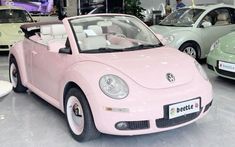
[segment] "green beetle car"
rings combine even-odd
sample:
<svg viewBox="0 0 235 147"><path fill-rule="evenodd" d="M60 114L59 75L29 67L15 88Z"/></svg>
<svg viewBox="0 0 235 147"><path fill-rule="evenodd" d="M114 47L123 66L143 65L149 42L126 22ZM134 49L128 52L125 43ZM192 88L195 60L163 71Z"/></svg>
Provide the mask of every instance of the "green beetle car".
<svg viewBox="0 0 235 147"><path fill-rule="evenodd" d="M183 8L175 11L165 18L159 25L155 25L151 27L154 32L163 36L163 44L176 48L190 55L195 58L200 59L206 58L210 50L211 45L219 38L235 30L235 7L230 5L222 4L217 4L213 5L205 5L190 7Z"/></svg>
<svg viewBox="0 0 235 147"><path fill-rule="evenodd" d="M235 40L234 42L235 36L235 32L232 32L222 37L215 42L211 47L211 51L208 56L207 58L207 62L208 68L212 70L218 75L222 77L231 79L235 80Z"/></svg>
<svg viewBox="0 0 235 147"><path fill-rule="evenodd" d="M20 28L21 25L27 23L33 22L33 20L29 13L25 10L24 9L12 6L0 6L0 51L8 51L11 46L18 41L23 39L24 34L23 33Z"/></svg>

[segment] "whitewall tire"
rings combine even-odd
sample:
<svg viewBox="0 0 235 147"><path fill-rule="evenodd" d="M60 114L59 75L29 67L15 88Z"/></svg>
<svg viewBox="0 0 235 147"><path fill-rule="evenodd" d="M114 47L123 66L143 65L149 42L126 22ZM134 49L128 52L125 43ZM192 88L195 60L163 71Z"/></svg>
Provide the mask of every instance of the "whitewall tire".
<svg viewBox="0 0 235 147"><path fill-rule="evenodd" d="M13 89L14 91L19 93L26 92L27 88L26 87L22 85L21 78L17 63L14 57L11 57L10 60L9 68L9 72L10 82L12 83Z"/></svg>
<svg viewBox="0 0 235 147"><path fill-rule="evenodd" d="M96 129L90 107L86 98L82 91L78 88L72 88L67 92L65 100L65 110L67 121L68 126L71 133L74 139L81 142L86 141L88 141L97 138L100 134L100 132Z"/></svg>

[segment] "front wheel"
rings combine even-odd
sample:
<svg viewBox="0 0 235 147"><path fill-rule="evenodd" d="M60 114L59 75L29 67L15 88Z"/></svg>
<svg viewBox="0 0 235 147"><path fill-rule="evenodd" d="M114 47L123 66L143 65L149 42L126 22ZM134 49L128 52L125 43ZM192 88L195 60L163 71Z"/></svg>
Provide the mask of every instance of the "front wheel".
<svg viewBox="0 0 235 147"><path fill-rule="evenodd" d="M9 73L10 81L12 84L14 92L22 93L26 92L27 88L24 86L23 85L21 81L21 78L17 63L14 57L11 57L10 60L9 69Z"/></svg>
<svg viewBox="0 0 235 147"><path fill-rule="evenodd" d="M196 45L192 43L186 43L182 45L179 50L189 55L195 59L199 59L198 50L197 49L197 45Z"/></svg>
<svg viewBox="0 0 235 147"><path fill-rule="evenodd" d="M76 88L73 88L69 90L66 96L65 111L68 125L71 133L74 139L81 142L86 141L88 141L97 138L100 134L100 132L96 129L91 111L88 103L85 96L80 90Z"/></svg>

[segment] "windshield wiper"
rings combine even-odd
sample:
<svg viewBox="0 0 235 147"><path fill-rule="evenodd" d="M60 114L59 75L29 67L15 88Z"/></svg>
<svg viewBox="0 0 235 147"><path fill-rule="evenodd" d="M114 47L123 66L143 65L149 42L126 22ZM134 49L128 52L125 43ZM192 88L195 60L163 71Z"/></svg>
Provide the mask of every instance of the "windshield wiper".
<svg viewBox="0 0 235 147"><path fill-rule="evenodd" d="M101 47L103 48L99 48L97 49L84 51L84 52L89 53L100 53L113 52L121 52L125 50L121 49L109 48Z"/></svg>
<svg viewBox="0 0 235 147"><path fill-rule="evenodd" d="M125 50L129 50L128 51L132 50L136 50L147 49L160 47L163 45L159 44L141 44L139 45L127 48L123 49Z"/></svg>

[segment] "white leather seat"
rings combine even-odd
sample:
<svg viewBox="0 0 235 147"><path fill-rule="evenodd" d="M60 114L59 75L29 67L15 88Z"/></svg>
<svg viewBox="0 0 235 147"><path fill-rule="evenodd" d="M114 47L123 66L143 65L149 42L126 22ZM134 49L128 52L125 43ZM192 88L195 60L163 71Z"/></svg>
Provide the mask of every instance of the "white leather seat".
<svg viewBox="0 0 235 147"><path fill-rule="evenodd" d="M58 53L60 48L61 48L65 47L65 43L67 38L67 34L65 29L64 26L65 25L59 24L54 24L52 25L51 26L51 35L53 38L53 39L48 41L48 46L50 51L55 52L57 52Z"/></svg>
<svg viewBox="0 0 235 147"><path fill-rule="evenodd" d="M53 52L58 53L60 49L65 47L65 45L66 39L54 39L56 40L52 40L48 42L48 45L49 51Z"/></svg>
<svg viewBox="0 0 235 147"><path fill-rule="evenodd" d="M86 35L84 31L82 26L74 26L74 30L77 37L78 41L81 41L86 38Z"/></svg>
<svg viewBox="0 0 235 147"><path fill-rule="evenodd" d="M91 50L100 48L105 47L106 47L107 43L106 39L103 33L103 31L101 27L97 25L92 25L88 26L87 30L85 30L86 33L88 37L83 40L80 44L80 47L84 50Z"/></svg>
<svg viewBox="0 0 235 147"><path fill-rule="evenodd" d="M84 41L80 44L82 44L81 48L83 48L81 49L85 51L87 50L91 50L101 48L106 47L107 43L105 38L103 37L105 36L92 36L94 37L89 37L84 39Z"/></svg>
<svg viewBox="0 0 235 147"><path fill-rule="evenodd" d="M54 24L52 25L51 26L51 35L52 35L54 39L58 39L67 38L67 35L63 24Z"/></svg>
<svg viewBox="0 0 235 147"><path fill-rule="evenodd" d="M102 35L103 33L103 31L101 27L97 25L90 25L89 27L88 25L88 30L92 30L96 35Z"/></svg>
<svg viewBox="0 0 235 147"><path fill-rule="evenodd" d="M121 28L117 25L111 25L113 26L108 26L107 28L107 32L110 33L119 34L123 34L123 32Z"/></svg>
<svg viewBox="0 0 235 147"><path fill-rule="evenodd" d="M78 26L75 25L73 26L75 33L79 33L83 32L83 26L80 26L76 25Z"/></svg>
<svg viewBox="0 0 235 147"><path fill-rule="evenodd" d="M40 34L41 40L38 41L39 43L44 44L46 45L49 40L53 39L53 36L51 36L51 26L49 25L42 25L40 28Z"/></svg>
<svg viewBox="0 0 235 147"><path fill-rule="evenodd" d="M226 14L218 14L217 19L217 23L216 21L215 25L228 25L230 23L229 20L228 15Z"/></svg>

